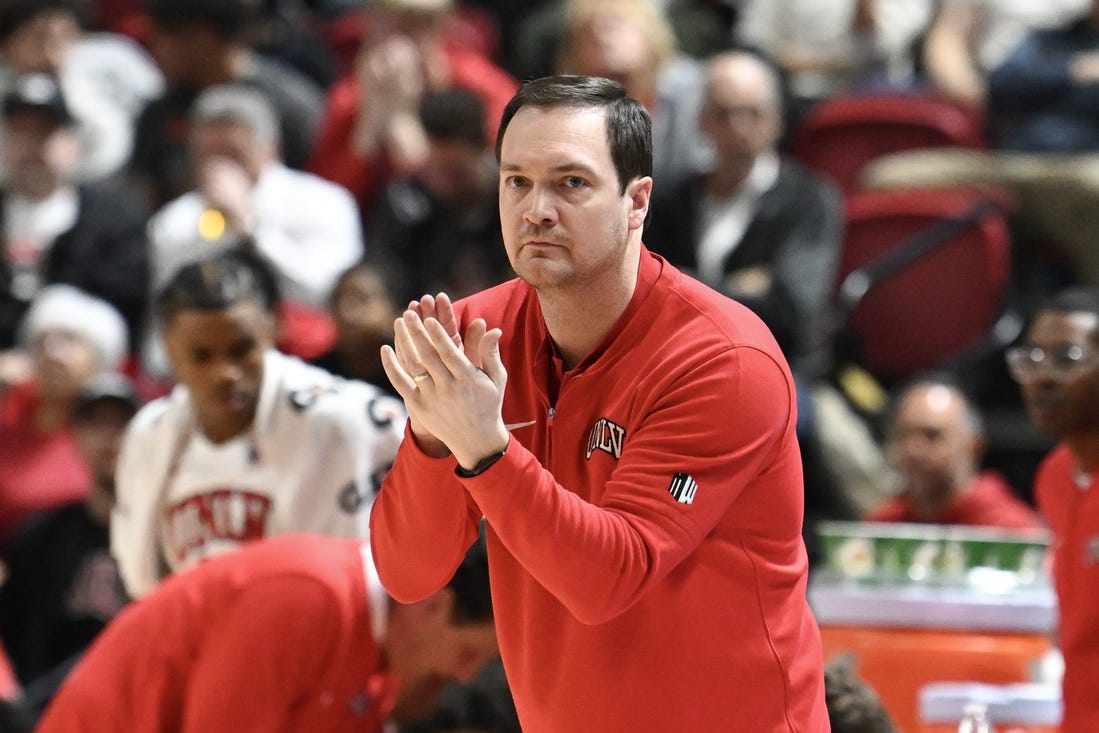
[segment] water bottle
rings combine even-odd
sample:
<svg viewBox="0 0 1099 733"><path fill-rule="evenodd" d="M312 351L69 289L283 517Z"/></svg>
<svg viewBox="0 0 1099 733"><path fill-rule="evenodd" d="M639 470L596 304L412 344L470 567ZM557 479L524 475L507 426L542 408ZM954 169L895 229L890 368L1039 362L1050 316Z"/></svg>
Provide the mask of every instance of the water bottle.
<svg viewBox="0 0 1099 733"><path fill-rule="evenodd" d="M987 704L972 702L966 704L963 710L963 715L958 727L958 733L996 733L988 717Z"/></svg>

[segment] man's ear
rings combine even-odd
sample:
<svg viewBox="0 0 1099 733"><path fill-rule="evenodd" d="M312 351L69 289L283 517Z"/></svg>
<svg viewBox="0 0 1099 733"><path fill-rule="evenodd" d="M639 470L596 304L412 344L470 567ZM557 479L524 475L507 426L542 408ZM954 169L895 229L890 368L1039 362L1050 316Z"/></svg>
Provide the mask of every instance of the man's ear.
<svg viewBox="0 0 1099 733"><path fill-rule="evenodd" d="M628 184L626 193L630 201L630 207L628 215L628 224L630 230L642 229L644 225L648 212L653 183L653 179L647 176L634 179Z"/></svg>

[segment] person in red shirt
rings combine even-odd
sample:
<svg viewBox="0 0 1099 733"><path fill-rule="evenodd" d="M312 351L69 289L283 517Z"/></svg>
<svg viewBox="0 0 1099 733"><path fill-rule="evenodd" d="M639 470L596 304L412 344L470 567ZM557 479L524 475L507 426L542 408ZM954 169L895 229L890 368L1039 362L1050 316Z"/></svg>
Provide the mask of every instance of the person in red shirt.
<svg viewBox="0 0 1099 733"><path fill-rule="evenodd" d="M380 733L387 721L416 719L430 712L446 684L454 679L469 681L497 654L483 542L475 543L444 587L415 604L392 603L378 584L366 546L360 541L309 535L285 535L253 543L169 579L145 598L127 607L104 631L73 670L49 706L36 730L40 733L105 733L122 730L138 733L281 733L306 731Z"/></svg>
<svg viewBox="0 0 1099 733"><path fill-rule="evenodd" d="M395 321L395 346L382 349L383 366L410 411L405 437L372 510L370 538L382 583L395 598L409 603L428 596L454 567L485 516L500 649L522 727L525 733L675 731L698 733L825 733L828 729L820 633L805 598L808 563L802 538L803 490L793 379L774 337L751 311L683 274L641 244L653 184L651 119L618 82L596 77L558 76L532 81L522 87L506 108L497 142L502 230L509 259L519 277L453 304L447 295L425 296Z"/></svg>
<svg viewBox="0 0 1099 733"><path fill-rule="evenodd" d="M72 428L73 413L81 391L95 375L121 368L128 351L128 334L122 315L107 302L68 284L53 284L39 291L20 324L21 349L0 355L8 363L25 362L25 366L12 370L14 383L8 386L0 373L0 552L17 529L31 514L85 498L93 477L79 450Z"/></svg>
<svg viewBox="0 0 1099 733"><path fill-rule="evenodd" d="M335 83L329 91L320 130L308 170L350 189L364 211L369 211L384 184L398 176L418 170L427 160L428 138L418 117L419 106L426 92L457 88L474 91L485 103L486 126L489 136L494 132L505 104L519 85L509 74L478 52L447 40L446 23L453 8L453 0L376 0L365 7L365 35L352 73Z"/></svg>
<svg viewBox="0 0 1099 733"><path fill-rule="evenodd" d="M1099 404L1099 288L1071 288L1056 295L1037 309L1020 345L1006 352L1011 374L1019 384L1030 420L1040 431L1061 440L1039 467L1034 482L1036 501L1053 534L1052 571L1058 602L1059 623L1058 638L1064 660L1062 733L1093 733L1099 725L1099 701L1094 683L1099 673L1099 546Z"/></svg>
<svg viewBox="0 0 1099 733"><path fill-rule="evenodd" d="M883 522L908 522L988 526L1012 529L1040 527L1044 525L1038 513L1017 496L1011 486L996 472L979 470L984 447L984 433L981 418L976 408L962 391L947 380L930 377L912 382L898 394L888 427L886 449L900 480L900 492L869 513L867 520Z"/></svg>

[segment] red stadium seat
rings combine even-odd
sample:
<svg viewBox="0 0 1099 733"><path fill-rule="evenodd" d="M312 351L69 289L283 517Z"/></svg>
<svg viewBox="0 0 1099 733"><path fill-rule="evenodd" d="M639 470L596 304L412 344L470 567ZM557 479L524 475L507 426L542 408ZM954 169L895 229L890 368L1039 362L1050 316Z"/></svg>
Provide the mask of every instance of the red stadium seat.
<svg viewBox="0 0 1099 733"><path fill-rule="evenodd" d="M951 147L984 148L986 143L983 123L977 111L942 98L927 96L841 96L821 102L810 110L796 131L792 140L792 151L795 157L809 167L830 177L846 192L857 190L859 173L866 163L885 154L923 147Z"/></svg>
<svg viewBox="0 0 1099 733"><path fill-rule="evenodd" d="M840 307L839 343L853 346L854 360L884 384L894 383L923 370L944 366L949 360L988 343L1005 310L1005 299L1011 274L1011 241L1002 204L984 191L907 189L857 192L849 197L846 204L847 222L838 296Z"/></svg>

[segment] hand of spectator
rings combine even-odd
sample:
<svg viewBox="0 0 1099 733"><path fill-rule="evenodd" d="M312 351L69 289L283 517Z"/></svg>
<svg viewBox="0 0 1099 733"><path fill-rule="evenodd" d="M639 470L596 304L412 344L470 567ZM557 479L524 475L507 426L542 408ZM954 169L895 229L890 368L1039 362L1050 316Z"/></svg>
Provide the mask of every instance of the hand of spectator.
<svg viewBox="0 0 1099 733"><path fill-rule="evenodd" d="M426 155L426 138L418 119L418 107L427 87L423 58L417 46L410 39L396 34L363 51L358 60L357 75L362 92L360 96L361 104L355 132L355 149L365 157L373 156L379 147L385 145L397 169L401 171L411 170L418 166Z"/></svg>
<svg viewBox="0 0 1099 733"><path fill-rule="evenodd" d="M243 166L228 158L215 157L204 161L199 167L198 176L198 190L211 208L216 209L222 213L229 227L239 233L251 233L256 225L253 201L254 182Z"/></svg>
<svg viewBox="0 0 1099 733"><path fill-rule="evenodd" d="M1090 51L1077 54L1071 59L1069 69L1072 77L1079 85L1089 85L1099 83L1099 51Z"/></svg>
<svg viewBox="0 0 1099 733"><path fill-rule="evenodd" d="M0 391L10 386L28 381L32 377L33 368L31 360L27 353L18 349L0 351Z"/></svg>
<svg viewBox="0 0 1099 733"><path fill-rule="evenodd" d="M769 268L760 266L741 269L729 274L725 281L725 287L728 293L734 297L738 295L744 296L759 297L766 295L771 289L773 281L773 274Z"/></svg>

